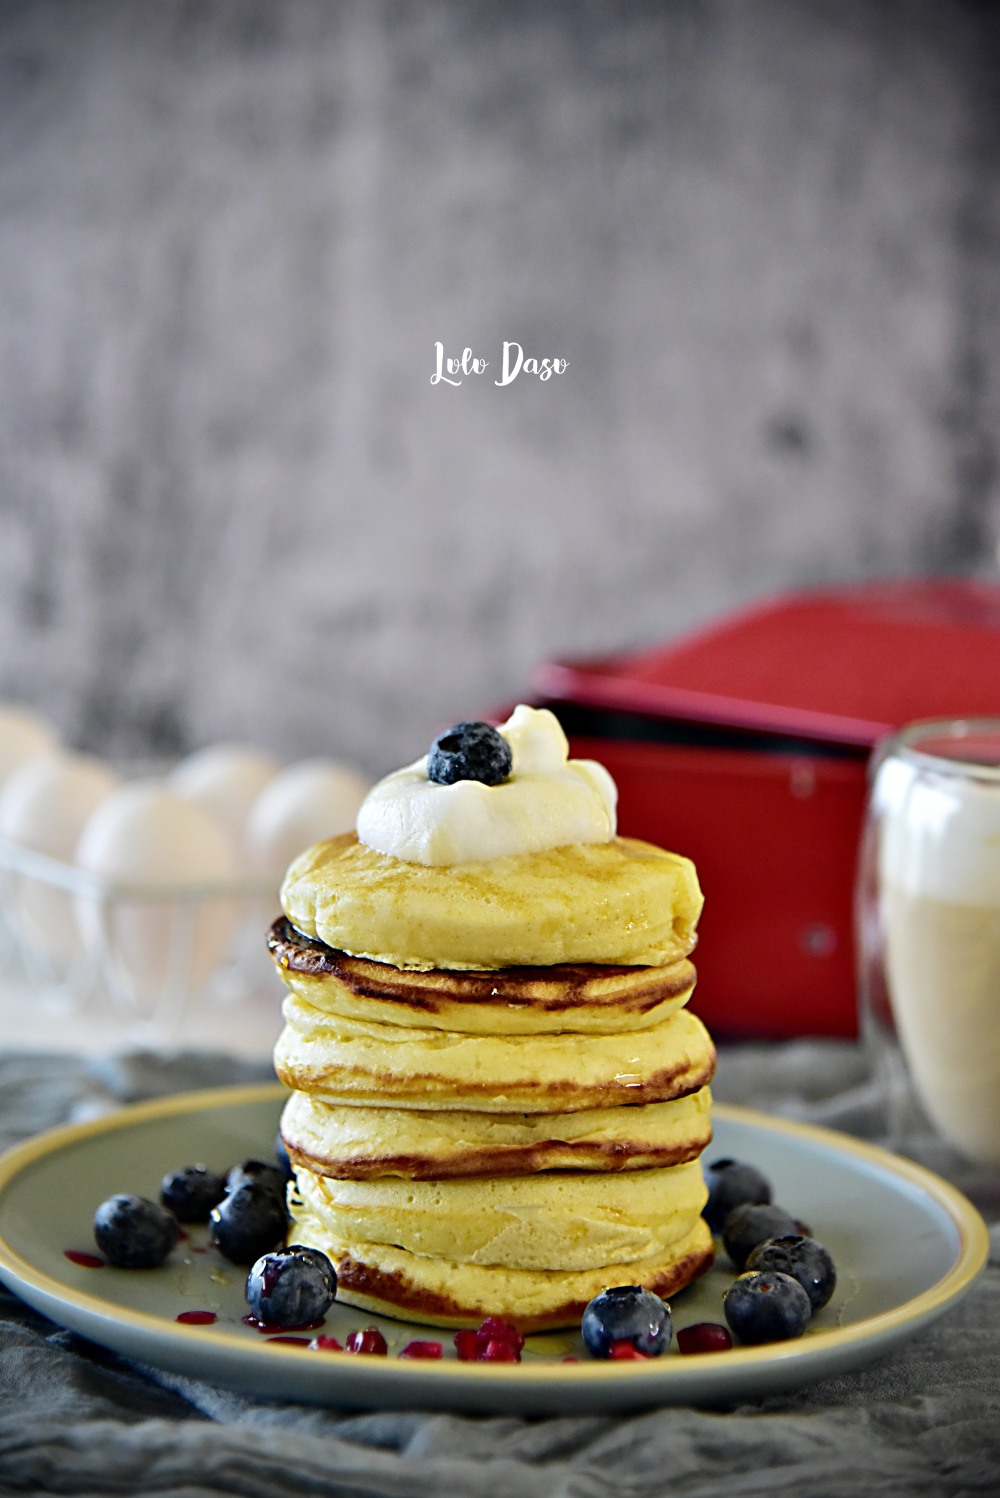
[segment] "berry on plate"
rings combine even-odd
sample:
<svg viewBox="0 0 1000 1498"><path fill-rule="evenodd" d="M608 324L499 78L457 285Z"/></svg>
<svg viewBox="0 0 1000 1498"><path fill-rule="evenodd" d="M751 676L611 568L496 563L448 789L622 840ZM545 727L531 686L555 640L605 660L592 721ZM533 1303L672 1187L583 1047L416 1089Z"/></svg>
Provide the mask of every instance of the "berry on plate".
<svg viewBox="0 0 1000 1498"><path fill-rule="evenodd" d="M678 1330L676 1337L679 1352L683 1355L690 1355L723 1351L732 1349L732 1338L727 1328L717 1323L702 1322L692 1324Z"/></svg>
<svg viewBox="0 0 1000 1498"><path fill-rule="evenodd" d="M230 1168L225 1181L225 1194L230 1194L241 1186L251 1182L265 1186L284 1200L288 1177L280 1164L276 1161L268 1161L252 1158Z"/></svg>
<svg viewBox="0 0 1000 1498"><path fill-rule="evenodd" d="M753 1250L747 1260L747 1268L759 1270L775 1270L789 1275L799 1281L809 1298L814 1313L828 1303L835 1290L837 1279L834 1261L826 1248L811 1237L798 1234L787 1234L766 1240Z"/></svg>
<svg viewBox="0 0 1000 1498"><path fill-rule="evenodd" d="M182 1223L203 1223L208 1221L210 1211L226 1193L226 1186L223 1177L200 1163L183 1167L164 1176L161 1183L160 1198L163 1205Z"/></svg>
<svg viewBox="0 0 1000 1498"><path fill-rule="evenodd" d="M280 1130L275 1137L275 1161L286 1183L292 1177L292 1164Z"/></svg>
<svg viewBox="0 0 1000 1498"><path fill-rule="evenodd" d="M263 1324L296 1327L312 1324L322 1319L334 1301L337 1289L336 1273L330 1260L318 1250L297 1244L262 1255L253 1265L246 1280L246 1299L253 1315Z"/></svg>
<svg viewBox="0 0 1000 1498"><path fill-rule="evenodd" d="M346 1338L346 1350L354 1354L383 1356L387 1355L387 1344L385 1338L379 1329L374 1326L350 1332Z"/></svg>
<svg viewBox="0 0 1000 1498"><path fill-rule="evenodd" d="M211 1236L224 1256L234 1263L250 1266L261 1256L276 1248L283 1242L288 1226L288 1216L284 1201L266 1184L251 1180L231 1191L210 1213Z"/></svg>
<svg viewBox="0 0 1000 1498"><path fill-rule="evenodd" d="M108 1198L98 1206L94 1219L94 1235L99 1249L114 1266L125 1268L153 1268L161 1266L179 1239L180 1229L177 1219L160 1204L137 1195L121 1193Z"/></svg>
<svg viewBox="0 0 1000 1498"><path fill-rule="evenodd" d="M796 1279L775 1270L745 1272L735 1280L723 1297L724 1313L731 1329L743 1343L757 1344L794 1339L803 1334L811 1319L812 1311L808 1295Z"/></svg>
<svg viewBox="0 0 1000 1498"><path fill-rule="evenodd" d="M767 1239L797 1232L795 1221L788 1212L779 1206L771 1204L745 1204L734 1209L727 1217L723 1231L723 1239L726 1250L735 1268L742 1271L751 1252Z"/></svg>
<svg viewBox="0 0 1000 1498"><path fill-rule="evenodd" d="M771 1182L755 1166L730 1158L720 1158L709 1163L705 1170L705 1180L710 1194L702 1213L712 1233L722 1233L728 1215L737 1207L748 1204L769 1204L772 1200Z"/></svg>
<svg viewBox="0 0 1000 1498"><path fill-rule="evenodd" d="M638 1352L647 1356L657 1356L669 1345L672 1331L671 1313L668 1305L656 1295L636 1285L624 1285L607 1289L591 1300L583 1313L581 1331L585 1346L593 1356L605 1359L622 1354L612 1352L614 1344L626 1342Z"/></svg>
<svg viewBox="0 0 1000 1498"><path fill-rule="evenodd" d="M454 1343L459 1361L506 1362L515 1363L520 1362L525 1338L512 1324L494 1316L485 1319L478 1329L464 1329L454 1334Z"/></svg>

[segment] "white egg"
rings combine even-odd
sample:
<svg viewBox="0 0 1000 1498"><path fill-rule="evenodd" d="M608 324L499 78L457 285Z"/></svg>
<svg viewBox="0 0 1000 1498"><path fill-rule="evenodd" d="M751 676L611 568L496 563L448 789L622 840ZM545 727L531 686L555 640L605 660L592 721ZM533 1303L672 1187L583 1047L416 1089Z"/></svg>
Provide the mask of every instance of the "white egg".
<svg viewBox="0 0 1000 1498"><path fill-rule="evenodd" d="M245 821L252 806L266 786L278 774L280 767L277 760L251 747L235 744L217 744L197 751L180 762L167 777L167 788L186 800L212 811L224 821L236 843L242 840Z"/></svg>
<svg viewBox="0 0 1000 1498"><path fill-rule="evenodd" d="M83 828L99 804L118 786L119 776L95 758L65 751L27 759L6 778L0 791L0 836L68 865L72 861ZM20 873L11 877L8 919L17 938L54 965L64 965L80 954L81 947L71 900L66 891L43 879Z"/></svg>
<svg viewBox="0 0 1000 1498"><path fill-rule="evenodd" d="M235 919L235 901L228 897L180 897L179 888L224 883L238 876L237 857L227 828L213 813L181 797L154 780L123 785L104 800L86 824L77 849L79 867L119 887L106 897L79 897L76 911L87 949L98 958L111 989L145 1018L180 1005L188 995L200 989L228 957ZM162 898L129 894L128 886L165 891Z"/></svg>
<svg viewBox="0 0 1000 1498"><path fill-rule="evenodd" d="M7 703L0 703L0 785L23 762L33 757L56 751L59 746L59 737L50 723L40 715L26 708Z"/></svg>
<svg viewBox="0 0 1000 1498"><path fill-rule="evenodd" d="M120 777L96 757L63 751L28 759L9 775L0 789L0 835L65 862L73 859L83 828L98 805L120 782Z"/></svg>
<svg viewBox="0 0 1000 1498"><path fill-rule="evenodd" d="M371 783L354 770L330 759L300 761L279 773L263 791L251 808L245 832L245 842L252 865L258 872L280 878L294 857L315 842L353 828L358 811Z"/></svg>

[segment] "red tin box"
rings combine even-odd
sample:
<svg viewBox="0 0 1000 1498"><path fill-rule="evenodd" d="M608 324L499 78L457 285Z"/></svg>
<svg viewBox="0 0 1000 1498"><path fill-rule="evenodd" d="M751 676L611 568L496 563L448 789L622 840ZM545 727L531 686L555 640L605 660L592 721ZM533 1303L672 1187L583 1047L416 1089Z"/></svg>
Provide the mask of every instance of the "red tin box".
<svg viewBox="0 0 1000 1498"><path fill-rule="evenodd" d="M598 660L550 663L535 673L533 700L556 710L577 756L599 758L619 784L619 831L683 851L695 860L706 897L697 956L699 980L693 1005L719 1038L787 1038L793 1036L853 1036L857 1029L852 924L853 883L869 753L879 738L906 722L923 717L1000 715L1000 585L964 580L909 580L791 595L746 610L663 648Z"/></svg>

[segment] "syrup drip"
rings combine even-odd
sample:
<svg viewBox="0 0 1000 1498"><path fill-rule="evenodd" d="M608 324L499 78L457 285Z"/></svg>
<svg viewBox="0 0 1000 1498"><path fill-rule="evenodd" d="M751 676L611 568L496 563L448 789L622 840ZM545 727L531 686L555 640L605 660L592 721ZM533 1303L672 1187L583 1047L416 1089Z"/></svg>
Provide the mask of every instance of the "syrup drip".
<svg viewBox="0 0 1000 1498"><path fill-rule="evenodd" d="M308 1322L291 1325L283 1325L271 1323L267 1323L248 1313L242 1319L243 1323L266 1335L280 1334L299 1331L313 1330L322 1326L324 1322L322 1318Z"/></svg>
<svg viewBox="0 0 1000 1498"><path fill-rule="evenodd" d="M73 1263L81 1267L96 1269L105 1267L105 1262L101 1257L89 1252L68 1249L64 1251L64 1256Z"/></svg>
<svg viewBox="0 0 1000 1498"><path fill-rule="evenodd" d="M188 1310L177 1315L175 1319L180 1323L190 1325L208 1325L217 1322L217 1314L209 1310Z"/></svg>

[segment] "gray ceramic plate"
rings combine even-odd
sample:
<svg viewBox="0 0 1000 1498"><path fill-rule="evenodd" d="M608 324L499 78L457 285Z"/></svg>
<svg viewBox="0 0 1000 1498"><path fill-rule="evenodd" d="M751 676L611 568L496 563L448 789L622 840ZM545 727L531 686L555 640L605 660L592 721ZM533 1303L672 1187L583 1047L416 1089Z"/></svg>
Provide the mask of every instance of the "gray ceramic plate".
<svg viewBox="0 0 1000 1498"><path fill-rule="evenodd" d="M54 1321L130 1358L265 1397L349 1407L414 1406L529 1414L624 1410L670 1403L717 1404L804 1385L878 1359L947 1310L971 1285L986 1259L988 1234L979 1215L955 1189L911 1163L829 1131L801 1126L740 1109L717 1107L711 1158L729 1155L754 1162L773 1179L776 1197L827 1244L840 1270L836 1295L798 1342L682 1357L675 1344L658 1360L608 1363L589 1360L572 1332L531 1337L519 1366L458 1363L447 1332L395 1322L335 1304L323 1329L343 1342L349 1329L378 1322L389 1343L389 1358L324 1353L270 1340L242 1323L244 1274L206 1247L204 1230L196 1229L162 1269L141 1271L81 1267L66 1257L66 1250L93 1251L90 1222L97 1203L118 1190L154 1196L167 1170L198 1160L217 1168L272 1150L283 1093L275 1086L187 1094L122 1110L91 1123L44 1134L0 1159L0 1278L27 1302ZM702 1320L722 1321L721 1296L732 1277L724 1262L673 1301L674 1328ZM394 1355L412 1337L441 1340L446 1354L440 1362L401 1360ZM213 1311L215 1324L200 1326L176 1321L184 1311Z"/></svg>

